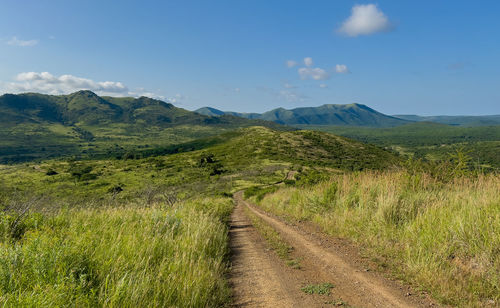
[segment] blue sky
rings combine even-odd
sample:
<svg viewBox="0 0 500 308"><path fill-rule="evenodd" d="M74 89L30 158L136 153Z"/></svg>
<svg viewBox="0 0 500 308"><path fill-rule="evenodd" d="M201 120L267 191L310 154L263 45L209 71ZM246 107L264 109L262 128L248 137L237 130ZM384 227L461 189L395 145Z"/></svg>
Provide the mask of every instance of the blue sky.
<svg viewBox="0 0 500 308"><path fill-rule="evenodd" d="M453 115L460 114L500 114L500 1L385 1L369 2L347 1L52 1L17 1L3 0L0 5L0 93L33 91L57 94L87 88L100 94L115 95L148 95L172 101L175 105L188 109L210 106L224 110L260 112L279 107L316 106L327 103L343 104L357 102L389 114Z"/></svg>

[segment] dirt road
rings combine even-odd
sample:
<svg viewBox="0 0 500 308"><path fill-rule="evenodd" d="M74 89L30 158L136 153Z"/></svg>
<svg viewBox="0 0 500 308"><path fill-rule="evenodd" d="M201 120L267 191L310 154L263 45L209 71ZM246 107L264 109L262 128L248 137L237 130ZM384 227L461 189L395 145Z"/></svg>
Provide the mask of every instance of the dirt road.
<svg viewBox="0 0 500 308"><path fill-rule="evenodd" d="M407 287L385 278L381 274L367 270L367 266L353 248L330 239L318 233L313 232L305 226L292 226L273 216L265 213L253 205L243 200L241 191L235 195L236 208L232 216L231 229L232 270L230 281L234 291L234 307L328 307L346 305L357 307L427 307L436 305L423 295L416 295ZM277 257L275 253L267 248L265 241L253 227L243 211L246 206L254 213L279 232L282 238L294 247L294 257L301 259L301 269L294 269L287 266ZM308 295L301 291L302 287L309 284L328 283L335 285L330 295Z"/></svg>

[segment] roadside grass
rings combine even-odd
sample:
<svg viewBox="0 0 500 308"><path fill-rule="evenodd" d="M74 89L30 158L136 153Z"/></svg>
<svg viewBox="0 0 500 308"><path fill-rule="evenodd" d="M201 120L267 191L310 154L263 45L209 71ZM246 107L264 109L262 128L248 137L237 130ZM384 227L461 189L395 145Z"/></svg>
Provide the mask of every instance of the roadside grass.
<svg viewBox="0 0 500 308"><path fill-rule="evenodd" d="M32 212L24 216L18 224L12 224L18 214L5 212L0 215L0 304L5 307L71 307L218 307L229 303L230 289L224 277L227 270L228 237L227 220L232 209L232 200L228 198L207 198L181 202L167 207L160 203L145 207L138 204L129 204L125 206L77 209L64 209L52 214ZM14 225L18 232L11 232Z"/></svg>
<svg viewBox="0 0 500 308"><path fill-rule="evenodd" d="M335 175L329 180L317 184L298 187L286 187L264 196L259 205L264 209L289 219L310 221L320 226L326 233L351 239L365 248L365 252L383 267L387 266L395 275L432 293L434 297L443 303L464 307L481 307L488 304L500 302L500 177L494 174L482 175L472 178L458 177L448 182L439 181L424 173L411 174L403 171L390 171L380 172L372 171Z"/></svg>
<svg viewBox="0 0 500 308"><path fill-rule="evenodd" d="M293 247L286 242L274 228L273 228L262 219L252 212L249 208L245 206L244 210L247 216L251 221L253 225L257 230L264 238L268 244L285 263L288 266L295 269L300 269L300 259L293 258L291 254Z"/></svg>
<svg viewBox="0 0 500 308"><path fill-rule="evenodd" d="M310 284L305 286L300 290L307 294L313 294L326 295L330 294L330 290L335 287L334 286L334 285L330 283L323 283L319 284Z"/></svg>
<svg viewBox="0 0 500 308"><path fill-rule="evenodd" d="M354 308L354 307L350 305L346 302L340 298L335 300L327 302L326 304L329 304L335 306L349 308Z"/></svg>

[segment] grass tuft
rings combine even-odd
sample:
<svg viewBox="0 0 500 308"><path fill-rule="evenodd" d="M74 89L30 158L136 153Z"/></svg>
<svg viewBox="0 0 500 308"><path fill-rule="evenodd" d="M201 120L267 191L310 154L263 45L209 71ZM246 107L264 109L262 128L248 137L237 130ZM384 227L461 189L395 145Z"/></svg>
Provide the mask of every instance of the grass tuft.
<svg viewBox="0 0 500 308"><path fill-rule="evenodd" d="M334 286L334 285L330 283L324 283L320 284L310 284L305 286L300 290L307 294L314 294L325 295L330 294L330 290L335 287Z"/></svg>

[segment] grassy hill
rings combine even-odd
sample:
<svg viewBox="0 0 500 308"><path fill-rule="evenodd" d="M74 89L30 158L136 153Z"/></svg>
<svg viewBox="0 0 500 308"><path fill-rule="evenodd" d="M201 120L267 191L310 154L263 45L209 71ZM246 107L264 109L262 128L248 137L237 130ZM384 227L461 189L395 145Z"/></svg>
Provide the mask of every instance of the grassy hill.
<svg viewBox="0 0 500 308"><path fill-rule="evenodd" d="M196 110L197 113L213 116L218 116L227 114L252 119L258 119L276 122L280 124L293 125L303 124L314 125L335 125L358 126L381 127L390 127L410 123L411 121L401 119L383 114L365 105L359 104L338 105L336 104L327 104L317 107L307 107L297 108L289 110L282 108L275 109L261 114L253 113L246 113L226 112L218 110L214 108L206 107Z"/></svg>
<svg viewBox="0 0 500 308"><path fill-rule="evenodd" d="M94 191L94 196L105 195L116 186L121 186L125 191L119 195L131 196L138 193L149 184L167 186L173 189L178 186L188 186L198 193L205 191L232 191L227 187L229 178L233 179L235 186L238 179L255 182L257 178L270 183L281 179L292 166L308 168L326 168L330 170L343 170L384 169L399 164L399 158L393 154L380 148L323 132L305 131L278 131L263 127L249 127L171 147L155 149L139 149L134 156L121 155L104 158L81 161L59 159L47 161L40 164L22 164L10 166L0 166L0 180L5 188L15 183L16 189L21 191L25 189L46 195L59 194L70 196L75 201L77 195L84 196ZM56 172L54 176L45 174L51 170ZM74 185L62 185L65 183L74 183ZM213 188L219 185L226 187Z"/></svg>
<svg viewBox="0 0 500 308"><path fill-rule="evenodd" d="M498 154L500 151L500 125L494 126L482 126L472 127L454 126L442 124L425 122L419 122L391 128L371 128L336 126L324 126L302 125L296 126L303 129L310 129L324 131L354 139L362 142L377 145L383 147L390 148L402 154L409 154L419 157L424 157L431 160L440 159L447 159L450 153L454 152L458 149L465 151L470 155L475 163L479 163L485 167L500 168L500 157Z"/></svg>
<svg viewBox="0 0 500 308"><path fill-rule="evenodd" d="M90 91L80 91L72 94L56 96L30 93L16 95L8 94L0 96L0 163L25 161L71 155L83 156L102 155L114 152L125 152L142 148L152 148L186 142L195 139L218 134L241 127L260 125L281 129L278 124L257 120L251 120L228 115L217 117L206 116L177 107L169 103L145 97L129 98L101 97Z"/></svg>

